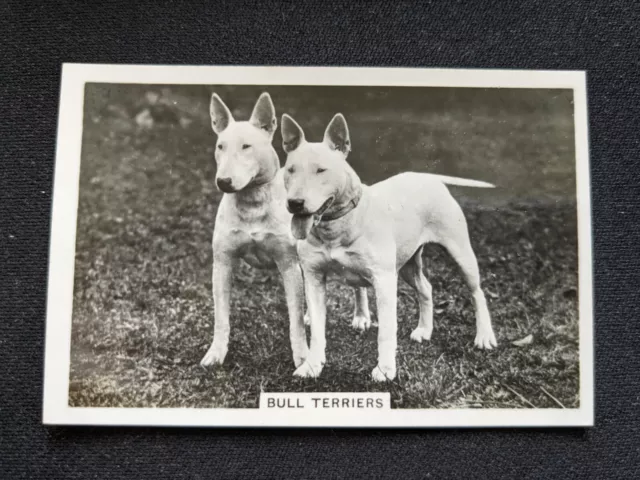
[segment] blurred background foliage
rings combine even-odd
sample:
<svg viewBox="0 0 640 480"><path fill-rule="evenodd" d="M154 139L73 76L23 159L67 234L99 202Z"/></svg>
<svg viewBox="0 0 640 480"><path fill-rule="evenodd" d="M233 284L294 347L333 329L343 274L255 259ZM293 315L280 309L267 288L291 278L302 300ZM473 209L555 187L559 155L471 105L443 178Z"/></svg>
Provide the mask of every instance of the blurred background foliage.
<svg viewBox="0 0 640 480"><path fill-rule="evenodd" d="M342 112L347 118L353 145L349 161L366 183L373 183L403 171L425 171L485 180L499 187L493 191L473 191L474 198L502 201L507 200L546 201L575 200L575 148L572 91L543 89L383 87L237 86L226 85L212 86L109 85L87 84L86 121L98 121L105 116L116 115L127 121L134 116L141 127L178 125L192 142L214 144L215 138L210 128L208 107L211 93L218 92L238 120L249 118L254 102L262 91L271 93L278 116L287 112L300 123L310 141L320 141L327 123L335 113ZM282 160L281 137L277 131L274 144ZM458 195L466 197L463 189Z"/></svg>

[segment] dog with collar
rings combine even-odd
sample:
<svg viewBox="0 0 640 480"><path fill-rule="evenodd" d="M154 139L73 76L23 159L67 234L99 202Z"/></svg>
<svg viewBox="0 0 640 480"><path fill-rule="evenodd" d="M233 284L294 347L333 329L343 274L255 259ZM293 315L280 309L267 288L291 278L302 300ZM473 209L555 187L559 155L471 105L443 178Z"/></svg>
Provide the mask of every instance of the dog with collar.
<svg viewBox="0 0 640 480"><path fill-rule="evenodd" d="M379 327L378 336L378 363L372 373L373 380L380 381L395 379L396 373L397 325L397 284L399 275L418 293L420 314L417 328L411 334L411 339L419 342L430 339L433 328L432 287L423 274L422 253L425 244L433 242L443 245L457 262L472 293L476 314L476 346L485 350L497 346L485 297L480 285L478 264L470 243L466 221L461 208L448 191L445 184L479 187L493 187L485 182L421 173L403 173L371 186L364 185L346 160L351 148L350 136L345 118L340 114L335 115L326 129L323 141L319 143L307 142L302 128L286 113L282 118L283 147L287 155L284 177L288 209L292 214L291 231L299 241L297 251L303 271L311 328L310 352L304 363L293 374L302 377L319 377L325 363L326 277L334 272L355 288L373 287L376 294Z"/></svg>
<svg viewBox="0 0 640 480"><path fill-rule="evenodd" d="M249 121L235 121L229 109L218 95L213 93L210 105L212 127L217 137L215 156L217 165L216 186L224 193L217 212L213 237L213 262L212 283L214 302L214 332L212 344L201 361L202 367L222 363L227 355L230 329L230 299L234 269L240 259L252 266L260 268L277 267L283 279L290 324L290 339L295 367L299 367L307 357L308 348L304 323L304 285L296 250L296 240L292 235L290 227L292 215L286 210L286 194L280 162L272 143L277 124L275 109L269 93L264 93L258 98ZM370 323L366 288L356 288L353 327L366 329Z"/></svg>

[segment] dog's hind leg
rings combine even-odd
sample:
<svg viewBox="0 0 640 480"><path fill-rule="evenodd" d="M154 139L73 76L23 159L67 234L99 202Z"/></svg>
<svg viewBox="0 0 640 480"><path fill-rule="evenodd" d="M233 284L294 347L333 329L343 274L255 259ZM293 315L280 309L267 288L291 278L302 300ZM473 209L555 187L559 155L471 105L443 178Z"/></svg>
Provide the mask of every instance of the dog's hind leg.
<svg viewBox="0 0 640 480"><path fill-rule="evenodd" d="M432 287L426 278L423 271L423 262L422 257L423 247L420 247L409 261L400 270L401 277L418 293L419 311L419 322L417 328L412 331L410 338L420 343L424 340L430 340L433 329L433 310Z"/></svg>
<svg viewBox="0 0 640 480"><path fill-rule="evenodd" d="M368 302L367 290L366 287L358 287L354 289L354 315L352 323L352 327L358 330L365 331L369 329L371 324L371 320Z"/></svg>
<svg viewBox="0 0 640 480"><path fill-rule="evenodd" d="M461 268L467 284L471 290L476 313L476 336L474 342L475 346L482 349L491 349L497 346L497 342L492 328L490 316L487 305L485 296L480 286L480 279L479 270L476 257L471 246L465 221L460 222L453 222L456 226L451 233L453 234L443 239L442 243Z"/></svg>
<svg viewBox="0 0 640 480"><path fill-rule="evenodd" d="M352 328L362 331L365 331L369 329L371 325L371 319L368 301L368 296L366 287L358 287L354 289L354 314L352 322ZM304 325L310 325L310 312L307 310L304 316Z"/></svg>

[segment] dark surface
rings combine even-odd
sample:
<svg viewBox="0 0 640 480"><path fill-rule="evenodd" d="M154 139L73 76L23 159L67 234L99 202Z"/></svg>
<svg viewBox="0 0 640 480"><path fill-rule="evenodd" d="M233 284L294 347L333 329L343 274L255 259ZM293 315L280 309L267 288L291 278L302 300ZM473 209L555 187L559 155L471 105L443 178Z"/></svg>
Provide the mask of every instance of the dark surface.
<svg viewBox="0 0 640 480"><path fill-rule="evenodd" d="M77 4L4 2L0 7L2 116L0 120L0 272L0 381L0 476L6 478L158 478L420 477L633 478L640 473L637 457L640 368L637 352L640 329L637 301L639 261L636 254L638 235L637 161L639 156L638 59L640 7L633 1L571 2L489 2L467 7L460 2L371 3L360 6L354 2L322 2L306 5L232 2L201 5L157 1L152 8L140 2L104 2L93 8ZM42 369L49 220L60 67L62 61L129 63L201 64L373 65L553 69L584 69L588 70L596 283L596 427L590 430L378 431L233 431L112 428L45 428L41 424Z"/></svg>

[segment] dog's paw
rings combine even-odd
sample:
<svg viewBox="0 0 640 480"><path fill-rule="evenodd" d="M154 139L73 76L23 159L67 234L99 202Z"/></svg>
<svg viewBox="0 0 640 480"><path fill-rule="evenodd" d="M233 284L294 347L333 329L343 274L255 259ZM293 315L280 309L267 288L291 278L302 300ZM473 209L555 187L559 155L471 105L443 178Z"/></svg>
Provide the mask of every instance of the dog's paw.
<svg viewBox="0 0 640 480"><path fill-rule="evenodd" d="M371 324L371 319L365 316L359 315L353 318L352 324L352 328L361 331L366 331L370 328Z"/></svg>
<svg viewBox="0 0 640 480"><path fill-rule="evenodd" d="M216 345L212 345L202 359L200 363L201 366L206 367L214 365L218 365L223 363L227 353L227 347L221 347Z"/></svg>
<svg viewBox="0 0 640 480"><path fill-rule="evenodd" d="M475 346L481 349L485 349L490 350L495 347L497 347L497 342L493 331L491 327L487 329L479 329L476 335L474 342Z"/></svg>
<svg viewBox="0 0 640 480"><path fill-rule="evenodd" d="M309 312L307 311L304 316L304 322L305 326L309 326L311 322L311 318Z"/></svg>
<svg viewBox="0 0 640 480"><path fill-rule="evenodd" d="M394 379L396 375L396 371L395 367L387 367L378 365L373 369L372 373L372 377L374 381L378 382L382 382L389 381Z"/></svg>
<svg viewBox="0 0 640 480"><path fill-rule="evenodd" d="M423 340L429 341L432 333L432 329L428 329L423 327L418 327L414 329L410 336L411 340L413 340L421 344Z"/></svg>
<svg viewBox="0 0 640 480"><path fill-rule="evenodd" d="M323 366L321 363L317 363L308 361L306 361L296 369L293 375L298 377L307 378L315 378L319 377L320 373L322 372Z"/></svg>
<svg viewBox="0 0 640 480"><path fill-rule="evenodd" d="M308 356L308 350L301 353L294 353L293 358L294 364L296 368L300 367L305 361Z"/></svg>

